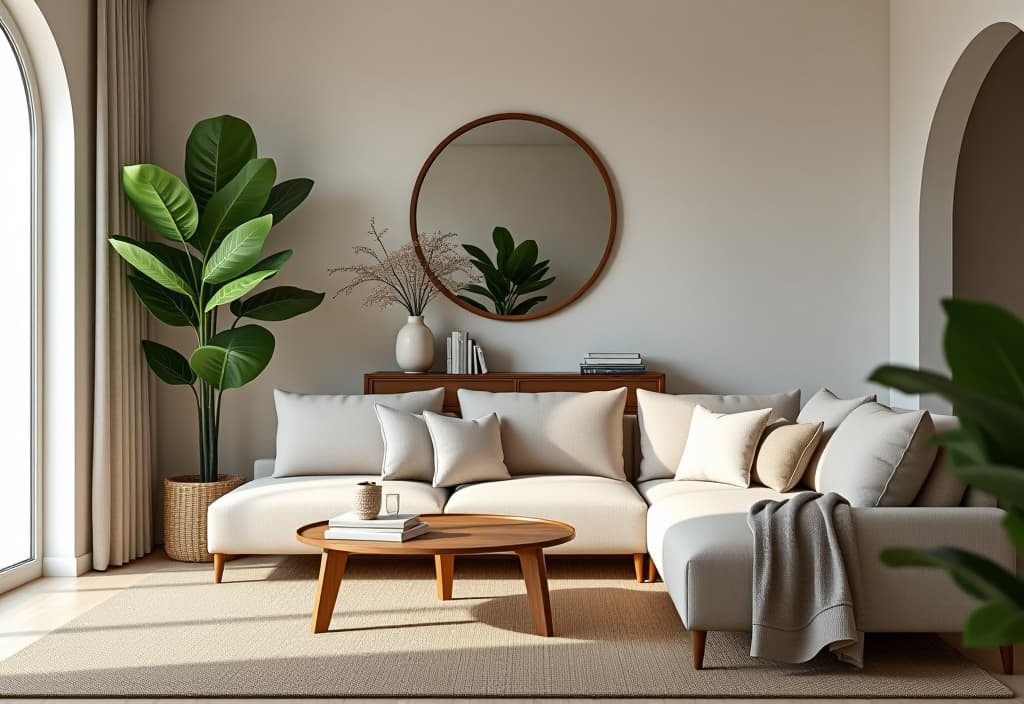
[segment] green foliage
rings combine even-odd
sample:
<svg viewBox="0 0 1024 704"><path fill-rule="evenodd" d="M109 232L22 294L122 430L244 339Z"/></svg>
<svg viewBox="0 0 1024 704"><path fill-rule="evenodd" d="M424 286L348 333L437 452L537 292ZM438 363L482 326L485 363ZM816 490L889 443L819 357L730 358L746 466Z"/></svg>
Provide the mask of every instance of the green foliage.
<svg viewBox="0 0 1024 704"><path fill-rule="evenodd" d="M1007 510L1003 524L1013 544L1024 550L1024 322L1009 312L991 304L949 298L942 303L948 319L943 343L951 375L890 365L877 368L870 379L908 393L936 393L952 403L962 429L937 436L952 458L951 471L970 485L996 496ZM962 550L941 547L932 549L892 548L882 551L882 561L893 566L934 567L947 570L963 590L982 602L964 624L964 643L976 647L1006 645L1024 640L1024 581L986 558Z"/></svg>
<svg viewBox="0 0 1024 704"><path fill-rule="evenodd" d="M470 256L470 261L482 274L486 286L467 284L462 290L479 296L492 304L494 313L501 315L524 315L539 303L547 300L547 296L535 296L520 301L521 296L537 292L553 283L556 277L544 278L549 269L549 260L538 262L539 252L537 243L533 240L526 240L516 246L509 230L503 227L494 227L492 239L496 249L496 255L493 261L481 248L468 244L461 245ZM464 294L458 294L459 299L479 309L487 311L485 303Z"/></svg>
<svg viewBox="0 0 1024 704"><path fill-rule="evenodd" d="M123 168L123 189L134 209L151 229L175 245L110 236L110 245L133 270L127 280L140 301L161 323L195 330L197 345L188 358L172 348L144 339L142 349L152 371L165 383L190 387L196 399L200 439L200 474L202 481L215 481L219 471L217 454L222 391L240 387L254 380L269 364L276 344L272 333L258 325L236 326L242 317L265 321L282 321L313 310L321 303L325 294L288 286L276 287L242 299L265 280L277 274L293 253L290 249L265 256L262 252L272 228L304 201L313 187L312 179L292 179L275 185L276 167L272 159L257 158L257 143L249 124L238 118L225 115L204 120L195 125L186 143L185 172L188 186L170 172L151 164L130 165ZM228 329L218 329L218 308L229 304L236 320Z"/></svg>

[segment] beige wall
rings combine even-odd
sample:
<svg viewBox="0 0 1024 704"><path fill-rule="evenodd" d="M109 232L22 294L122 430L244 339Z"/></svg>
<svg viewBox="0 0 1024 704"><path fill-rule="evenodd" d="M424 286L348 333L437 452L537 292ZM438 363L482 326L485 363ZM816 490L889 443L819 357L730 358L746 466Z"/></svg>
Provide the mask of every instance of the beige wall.
<svg viewBox="0 0 1024 704"><path fill-rule="evenodd" d="M1021 81L1024 76L1024 34L1018 34L1006 47L992 68L977 96L966 128L957 171L953 217L953 291L956 296L998 303L1020 315L1024 315L1024 277L1019 270L1024 259L1024 93L1021 89Z"/></svg>
<svg viewBox="0 0 1024 704"><path fill-rule="evenodd" d="M529 0L487 4L470 0L398 1L153 0L150 21L154 159L180 172L184 140L195 120L224 111L244 116L255 126L262 152L277 158L281 177L311 176L318 184L308 202L273 233L273 247L294 246L297 253L278 281L334 291L326 266L352 262L351 245L362 243L369 215L391 228L395 243L404 242L411 186L426 155L452 129L479 115L512 110L549 115L584 135L608 163L620 195L621 237L606 272L591 293L560 314L526 324L481 320L440 299L426 314L440 344L452 327L467 329L482 342L494 369L573 370L586 350L635 349L644 352L652 369L668 371L670 391L774 391L801 386L808 393L826 383L847 394L866 390L865 376L888 353L888 3L883 0L776 0L767 4L741 0ZM225 396L221 469L249 473L253 457L273 455L275 420L270 389L276 386L303 391L358 392L365 371L394 368L393 344L405 313L367 309L357 297L328 300L312 315L273 326L279 347L272 365L255 384ZM165 474L195 471L194 403L188 391L161 387L159 402L159 465ZM186 345L187 337L164 331L163 341Z"/></svg>

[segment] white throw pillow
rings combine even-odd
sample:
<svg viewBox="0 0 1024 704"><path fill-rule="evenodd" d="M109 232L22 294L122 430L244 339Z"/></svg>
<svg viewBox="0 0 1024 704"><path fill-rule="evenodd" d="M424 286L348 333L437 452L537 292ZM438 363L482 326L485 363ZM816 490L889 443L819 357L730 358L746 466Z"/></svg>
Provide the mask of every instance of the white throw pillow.
<svg viewBox="0 0 1024 704"><path fill-rule="evenodd" d="M544 474L593 475L625 480L623 452L623 418L627 391L625 387L611 391L531 393L497 393L459 389L458 396L463 418L477 418L494 412L499 416L505 460L511 475L537 475Z"/></svg>
<svg viewBox="0 0 1024 704"><path fill-rule="evenodd" d="M433 447L428 428L422 415L400 411L378 403L375 408L384 445L384 454L381 475L384 480L401 480L431 482L434 474L433 457Z"/></svg>
<svg viewBox="0 0 1024 704"><path fill-rule="evenodd" d="M823 388L816 393L799 412L797 423L823 423L823 431L818 447L810 462L801 482L805 486L820 491L817 479L818 470L822 456L833 434L847 416L860 406L878 400L874 394L848 399L841 399L829 389Z"/></svg>
<svg viewBox="0 0 1024 704"><path fill-rule="evenodd" d="M400 394L351 395L311 395L275 390L274 396L278 422L274 476L378 474L383 464L384 445L374 407L378 402L394 409L417 413L428 410L440 412L443 400L444 388Z"/></svg>
<svg viewBox="0 0 1024 704"><path fill-rule="evenodd" d="M434 466L433 487L450 487L462 484L509 479L510 475L503 458L500 423L497 414L493 413L481 418L471 420L449 417L425 411L423 415L434 449Z"/></svg>
<svg viewBox="0 0 1024 704"><path fill-rule="evenodd" d="M758 444L772 411L770 408L730 414L715 413L700 405L693 410L687 441L675 475L676 480L710 481L742 487L750 486L751 467Z"/></svg>
<svg viewBox="0 0 1024 704"><path fill-rule="evenodd" d="M933 442L935 435L933 421L927 411L898 412L874 401L859 407L849 414L832 436L820 462L818 483L822 492L835 492L846 498L852 506L910 506L927 479L938 449Z"/></svg>
<svg viewBox="0 0 1024 704"><path fill-rule="evenodd" d="M686 445L693 411L698 404L715 413L733 413L771 408L770 421L795 417L799 411L800 389L784 393L760 395L672 395L637 389L638 419L641 435L641 458L638 482L656 479L673 478Z"/></svg>
<svg viewBox="0 0 1024 704"><path fill-rule="evenodd" d="M967 490L966 484L950 470L951 460L945 447L939 446L932 467L924 484L914 501L914 506L939 507L960 505ZM959 419L954 416L931 413L936 436L960 429Z"/></svg>

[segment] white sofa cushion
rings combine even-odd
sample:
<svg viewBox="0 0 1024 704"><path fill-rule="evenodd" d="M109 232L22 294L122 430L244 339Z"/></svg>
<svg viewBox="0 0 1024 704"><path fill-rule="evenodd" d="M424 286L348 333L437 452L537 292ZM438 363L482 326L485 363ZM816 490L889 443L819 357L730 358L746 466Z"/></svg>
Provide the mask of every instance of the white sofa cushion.
<svg viewBox="0 0 1024 704"><path fill-rule="evenodd" d="M384 446L384 454L382 468L382 478L386 480L406 480L432 482L434 473L433 447L429 431L422 414L416 414L394 409L378 403L375 407Z"/></svg>
<svg viewBox="0 0 1024 704"><path fill-rule="evenodd" d="M636 485L639 493L650 504L677 495L710 491L729 491L736 488L730 485L711 482L668 479L655 479L641 482Z"/></svg>
<svg viewBox="0 0 1024 704"><path fill-rule="evenodd" d="M544 550L551 553L576 554L625 554L646 552L645 528L647 505L630 483L604 477L561 475L515 477L509 480L462 486L454 491L445 508L445 513L482 513L543 518L561 521L572 525L577 533L574 541Z"/></svg>
<svg viewBox="0 0 1024 704"><path fill-rule="evenodd" d="M699 405L693 411L687 441L675 475L676 480L701 480L728 484L745 488L749 486L751 469L755 452L771 412L770 408L729 414L712 412Z"/></svg>
<svg viewBox="0 0 1024 704"><path fill-rule="evenodd" d="M782 418L793 419L799 411L800 390L777 394L759 395L671 395L637 389L638 415L641 437L641 457L638 481L674 477L686 444L693 410L698 404L715 413L734 413L771 408L769 422Z"/></svg>
<svg viewBox="0 0 1024 704"><path fill-rule="evenodd" d="M824 423L795 423L782 419L770 424L766 427L756 453L751 474L751 480L781 492L791 491L799 484L820 442Z"/></svg>
<svg viewBox="0 0 1024 704"><path fill-rule="evenodd" d="M317 395L293 393L275 389L274 395L278 421L275 477L322 475L380 474L384 456L384 445L374 406L379 403L394 409L417 413L427 410L441 412L444 388L400 394L335 395Z"/></svg>
<svg viewBox="0 0 1024 704"><path fill-rule="evenodd" d="M528 393L497 393L459 389L458 396L463 418L477 418L496 412L500 420L504 461L513 476L546 474L565 475L593 475L625 480L623 460L623 417L627 391L625 387L611 391Z"/></svg>
<svg viewBox="0 0 1024 704"><path fill-rule="evenodd" d="M494 413L472 420L448 417L426 411L423 415L434 450L434 466L433 487L450 487L468 483L496 481L509 478L509 472L503 460L502 441L498 416Z"/></svg>
<svg viewBox="0 0 1024 704"><path fill-rule="evenodd" d="M910 506L927 478L935 458L937 449L933 442L935 435L934 426L928 411L899 412L873 401L857 408L839 425L821 458L817 482L822 492L835 492L845 497L852 506Z"/></svg>
<svg viewBox="0 0 1024 704"><path fill-rule="evenodd" d="M841 399L829 389L823 388L814 395L800 411L796 418L799 423L819 422L823 423L822 435L817 449L812 457L800 483L805 487L820 490L817 481L818 468L823 454L834 432L848 415L859 406L876 401L876 395L868 395L847 399Z"/></svg>
<svg viewBox="0 0 1024 704"><path fill-rule="evenodd" d="M208 548L211 552L231 554L291 554L320 552L299 542L295 538L296 530L303 525L328 519L352 509L352 498L358 481L380 481L379 474L368 475L312 476L279 478L267 477L246 483L212 503L208 511ZM442 513L449 492L422 482L384 481L383 493L400 493L402 511L408 513Z"/></svg>
<svg viewBox="0 0 1024 704"><path fill-rule="evenodd" d="M963 500L968 486L950 471L950 460L947 450L939 445L932 467L924 484L914 501L914 506L931 507L950 507L959 506ZM931 413L936 435L957 430L960 426L959 420L954 416Z"/></svg>

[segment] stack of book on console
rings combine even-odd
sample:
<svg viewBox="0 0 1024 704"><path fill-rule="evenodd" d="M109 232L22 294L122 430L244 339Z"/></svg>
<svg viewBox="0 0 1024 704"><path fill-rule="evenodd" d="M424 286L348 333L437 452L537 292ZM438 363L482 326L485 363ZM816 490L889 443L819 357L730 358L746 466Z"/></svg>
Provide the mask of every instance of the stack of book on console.
<svg viewBox="0 0 1024 704"><path fill-rule="evenodd" d="M450 374L487 374L488 370L483 350L474 339L470 338L467 332L455 331L447 338L446 349L447 353L446 362L446 372Z"/></svg>
<svg viewBox="0 0 1024 704"><path fill-rule="evenodd" d="M610 353L600 352L598 353L588 353L580 366L580 374L608 375L621 374L642 374L647 370L640 353Z"/></svg>
<svg viewBox="0 0 1024 704"><path fill-rule="evenodd" d="M392 516L380 516L375 519L356 519L354 512L348 512L329 520L324 537L328 539L403 542L429 532L429 525L421 521L419 514L400 514Z"/></svg>

